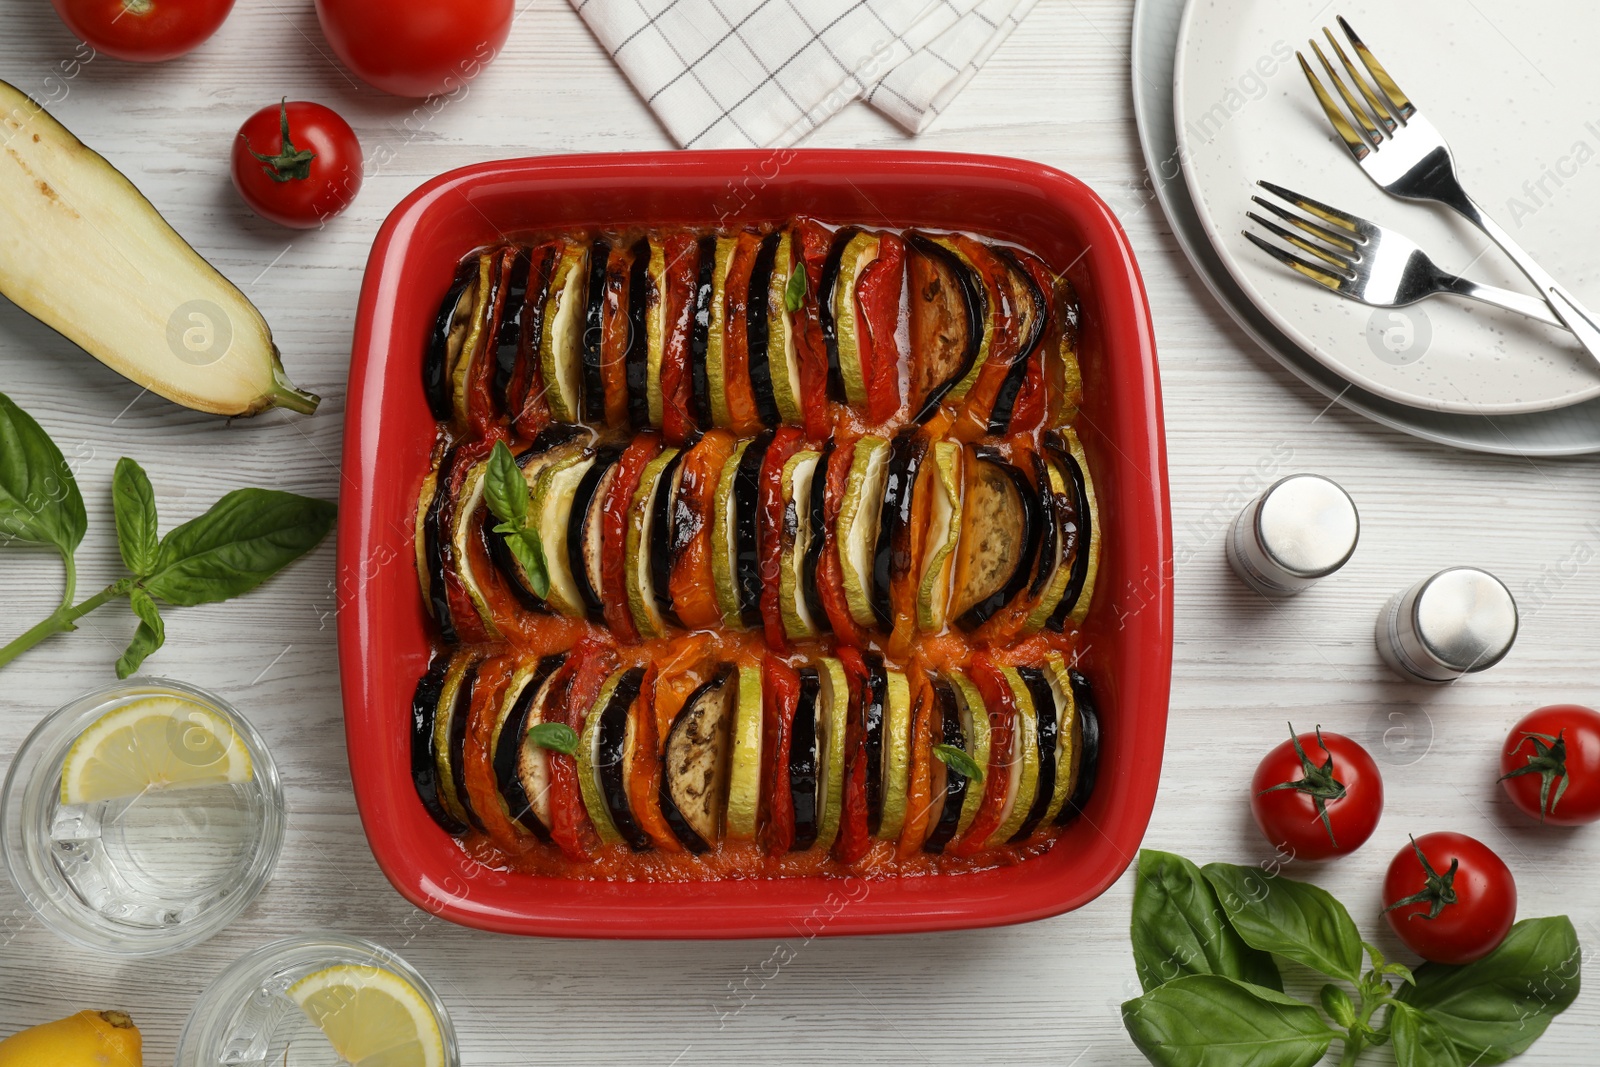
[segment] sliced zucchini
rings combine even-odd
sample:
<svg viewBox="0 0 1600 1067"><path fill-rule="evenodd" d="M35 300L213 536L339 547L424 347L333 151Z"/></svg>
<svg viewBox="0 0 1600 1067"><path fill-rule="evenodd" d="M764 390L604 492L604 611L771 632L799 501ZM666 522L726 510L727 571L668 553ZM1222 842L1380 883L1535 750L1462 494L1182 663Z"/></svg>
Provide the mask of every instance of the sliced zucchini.
<svg viewBox="0 0 1600 1067"><path fill-rule="evenodd" d="M630 505L628 528L625 545L625 561L626 595L632 617L641 637L648 639L663 636L666 631L667 621L657 601L651 552L656 514L656 496L665 475L675 464L680 450L668 447L650 461L644 469Z"/></svg>
<svg viewBox="0 0 1600 1067"><path fill-rule="evenodd" d="M818 470L821 453L806 450L795 453L785 464L781 473L781 488L784 510L781 530L780 579L779 605L785 633L792 641L816 636L818 628L805 592L808 576L804 567L812 541L811 508L812 482Z"/></svg>
<svg viewBox="0 0 1600 1067"><path fill-rule="evenodd" d="M928 833L923 844L923 851L940 854L957 833L970 780L961 770L940 760L935 756L931 765L935 773ZM954 685L946 678L935 676L932 682L939 727L936 743L967 752L967 733L963 728L961 708Z"/></svg>
<svg viewBox="0 0 1600 1067"><path fill-rule="evenodd" d="M991 773L990 759L991 737L989 714L980 691L965 675L953 673L948 676L954 690L963 733L967 742L966 751L986 774ZM976 788L968 788L961 806L957 835L965 834L979 811L986 790L981 783L975 783Z"/></svg>
<svg viewBox="0 0 1600 1067"><path fill-rule="evenodd" d="M1053 630L1062 631L1068 619L1080 626L1088 614L1098 570L1102 533L1094 484L1088 473L1087 457L1076 434L1067 429L1045 435L1046 445L1062 463L1071 481L1076 503L1076 553L1066 591L1048 624Z"/></svg>
<svg viewBox="0 0 1600 1067"><path fill-rule="evenodd" d="M572 617L585 617L588 609L573 571L568 541L571 513L576 492L595 463L594 454L584 451L545 465L532 494L530 514L540 534L549 582L548 604L555 612Z"/></svg>
<svg viewBox="0 0 1600 1067"><path fill-rule="evenodd" d="M882 790L883 799L882 816L876 836L886 841L899 838L907 813L910 759L911 727L911 700L909 682L902 672L890 668L885 675L885 700L883 722L884 743L883 747Z"/></svg>
<svg viewBox="0 0 1600 1067"><path fill-rule="evenodd" d="M1032 275L1021 263L1011 249L993 245L992 250L1005 267L1009 299L1017 319L1019 346L1013 362L997 393L988 417L988 433L997 436L1007 433L1017 399L1025 382L1029 367L1044 338L1048 315L1048 299Z"/></svg>
<svg viewBox="0 0 1600 1067"><path fill-rule="evenodd" d="M1044 820L1052 807L1058 773L1057 757L1060 749L1056 697L1042 669L1019 666L1016 671L1028 691L1034 711L1036 726L1035 737L1038 765L1037 782L1032 801L1021 824L1008 840L1014 844L1027 840Z"/></svg>
<svg viewBox="0 0 1600 1067"><path fill-rule="evenodd" d="M788 307L788 292L790 280L795 269L804 272L804 264L797 259L794 230L785 230L780 236L767 293L767 359L773 392L780 418L791 425L803 422L805 401L801 384L798 349L798 328Z"/></svg>
<svg viewBox="0 0 1600 1067"><path fill-rule="evenodd" d="M443 678L431 740L438 796L444 809L457 824L468 824L481 832L484 827L470 803L465 785L464 747L472 698L480 661L474 655L459 655L451 663Z"/></svg>
<svg viewBox="0 0 1600 1067"><path fill-rule="evenodd" d="M758 629L763 625L760 605L763 586L760 566L759 527L760 478L768 448L774 437L772 430L766 430L755 438L741 456L734 487L736 564L735 573L741 618L745 629Z"/></svg>
<svg viewBox="0 0 1600 1067"><path fill-rule="evenodd" d="M819 657L815 662L819 679L817 703L818 747L818 788L819 820L815 846L825 851L831 849L838 833L842 811L845 774L845 750L850 701L848 679L841 661L833 657Z"/></svg>
<svg viewBox="0 0 1600 1067"><path fill-rule="evenodd" d="M809 524L807 548L801 560L800 584L811 620L820 633L831 630L832 624L822 600L819 584L819 577L826 538L826 497L830 466L835 450L835 441L831 436L825 443L811 477L809 497L806 508L799 516L801 522ZM801 498L796 497L797 507Z"/></svg>
<svg viewBox="0 0 1600 1067"><path fill-rule="evenodd" d="M735 631L744 629L737 576L737 514L735 486L743 456L752 441L744 440L738 443L721 471L714 497L711 538L711 560L716 599L725 629Z"/></svg>
<svg viewBox="0 0 1600 1067"><path fill-rule="evenodd" d="M970 452L963 501L962 536L958 550L951 610L961 628L972 629L982 624L1023 589L1029 577L1028 563L1037 553L1039 522L1031 485L1020 471L989 448L981 446Z"/></svg>
<svg viewBox="0 0 1600 1067"><path fill-rule="evenodd" d="M875 622L871 593L874 555L876 547L884 481L891 449L887 440L869 435L859 439L855 445L843 500L838 514L836 532L844 589L851 616L859 626L871 627Z"/></svg>
<svg viewBox="0 0 1600 1067"><path fill-rule="evenodd" d="M764 426L778 426L782 419L775 395L774 376L769 362L770 318L770 289L778 248L783 236L778 232L772 232L762 239L754 260L750 279L746 323L748 369L758 414Z"/></svg>
<svg viewBox="0 0 1600 1067"><path fill-rule="evenodd" d="M688 356L691 384L690 413L694 424L701 429L709 429L714 426L708 370L708 350L713 310L714 279L717 261L718 239L714 234L700 237L697 244L698 272L694 293Z"/></svg>
<svg viewBox="0 0 1600 1067"><path fill-rule="evenodd" d="M661 379L666 339L668 333L666 264L664 247L659 238L649 237L639 243L637 254L641 253L646 265L644 301L646 368L645 395L645 414L649 425L660 429L664 420L664 396Z"/></svg>
<svg viewBox="0 0 1600 1067"><path fill-rule="evenodd" d="M430 816L447 834L458 835L466 832L467 824L446 807L437 757L437 730L440 703L446 681L452 666L452 658L447 654L436 654L416 687L412 703L411 756L412 780L420 801Z"/></svg>
<svg viewBox="0 0 1600 1067"><path fill-rule="evenodd" d="M546 750L529 739L529 731L545 721L553 700L564 696L559 670L566 660L565 653L540 658L536 663L521 666L513 674L506 688L489 744L496 781L505 816L543 841L550 841L549 769Z"/></svg>
<svg viewBox="0 0 1600 1067"><path fill-rule="evenodd" d="M1011 842L1031 811L1038 790L1040 766L1037 717L1031 692L1014 667L1002 667L1001 672L1012 693L1016 711L1013 723L1012 742L1007 769L1009 776L1007 795L1001 814L1000 824L987 841L987 846L992 848Z"/></svg>
<svg viewBox="0 0 1600 1067"><path fill-rule="evenodd" d="M919 630L929 633L939 633L946 628L956 557L955 550L961 536L963 459L962 447L956 442L939 441L932 447L932 462L923 477L924 491L932 494L917 600L917 621Z"/></svg>
<svg viewBox="0 0 1600 1067"><path fill-rule="evenodd" d="M1032 635L1043 628L1063 601L1071 578L1077 543L1077 496L1059 462L1040 453L1037 457L1042 464L1049 487L1047 509L1043 516L1046 536L1041 544L1039 564L1030 594L1040 597L1026 618L1023 634Z"/></svg>
<svg viewBox="0 0 1600 1067"><path fill-rule="evenodd" d="M731 765L726 815L726 834L731 839L739 841L755 840L760 797L763 742L762 672L760 665L743 665L738 670L737 704L733 723Z"/></svg>
<svg viewBox="0 0 1600 1067"><path fill-rule="evenodd" d="M794 829L789 851L807 851L818 839L820 809L825 798L819 791L819 766L823 757L822 747L824 728L818 718L824 713L819 703L820 682L818 668L807 666L799 670L800 688L790 745L788 765L789 781Z"/></svg>
<svg viewBox="0 0 1600 1067"><path fill-rule="evenodd" d="M455 572L479 615L489 636L498 638L499 634L484 590L472 565L469 547L473 537L482 537L483 525L481 511L487 510L484 501L487 460L479 462L472 467L462 483L452 518L451 543Z"/></svg>
<svg viewBox="0 0 1600 1067"><path fill-rule="evenodd" d="M452 370L458 360L472 322L472 313L477 301L481 265L476 258L469 258L460 264L444 299L429 335L423 365L425 394L433 417L440 422L452 417Z"/></svg>
<svg viewBox="0 0 1600 1067"><path fill-rule="evenodd" d="M885 632L894 628L894 608L892 594L896 584L916 566L913 522L914 490L929 443L914 425L901 428L892 441L883 487L872 573L872 606L879 625Z"/></svg>
<svg viewBox="0 0 1600 1067"><path fill-rule="evenodd" d="M612 818L599 774L601 726L604 711L608 709L626 670L620 668L608 677L586 715L575 755L581 796L585 809L602 844L611 845L623 843L623 838Z"/></svg>
<svg viewBox="0 0 1600 1067"><path fill-rule="evenodd" d="M726 355L727 308L726 293L727 279L737 244L737 237L719 234L716 238L712 270L709 319L707 333L705 368L712 421L715 426L728 427L732 421L727 399Z"/></svg>
<svg viewBox="0 0 1600 1067"><path fill-rule="evenodd" d="M720 840L728 796L731 765L732 732L737 713L739 690L737 675L731 665L724 665L707 681L692 692L669 729L659 799L664 818L677 839L690 853L703 853Z"/></svg>
<svg viewBox="0 0 1600 1067"><path fill-rule="evenodd" d="M602 581L603 546L603 504L616 478L622 450L614 447L599 450L574 492L569 507L566 540L568 566L581 601L591 621L603 622Z"/></svg>
<svg viewBox="0 0 1600 1067"><path fill-rule="evenodd" d="M500 274L495 253L483 253L478 256L478 280L466 335L460 349L450 367L450 388L453 419L464 426L469 418L469 387L476 367L489 348L493 330L492 318L494 305L499 298Z"/></svg>
<svg viewBox="0 0 1600 1067"><path fill-rule="evenodd" d="M830 296L837 337L838 362L847 402L861 407L867 403L866 371L861 362L861 336L864 328L858 313L856 287L863 270L878 258L882 242L877 234L857 232L842 251L837 277Z"/></svg>
<svg viewBox="0 0 1600 1067"><path fill-rule="evenodd" d="M922 233L909 233L906 238L909 253L907 266L910 298L909 327L913 355L910 387L911 405L918 423L930 419L948 394L958 400L970 385L970 376L977 367L989 312L983 283L975 270L951 249Z"/></svg>
<svg viewBox="0 0 1600 1067"><path fill-rule="evenodd" d="M819 321L828 360L828 399L843 402L846 396L841 367L837 324L834 312L834 296L844 251L860 231L853 227L845 227L835 233L819 277L819 287L817 296Z"/></svg>
<svg viewBox="0 0 1600 1067"><path fill-rule="evenodd" d="M1080 727L1075 700L1067 666L1060 653L1051 653L1042 672L1050 690L1050 694L1056 710L1056 730L1057 742L1055 763L1056 774L1044 818L1045 823L1054 823L1062 811L1071 793L1076 777L1081 756Z"/></svg>
<svg viewBox="0 0 1600 1067"><path fill-rule="evenodd" d="M577 422L581 419L583 390L582 349L586 309L585 296L588 252L584 246L575 242L568 242L555 266L543 316L544 326L539 346L540 371L552 417L558 422Z"/></svg>
<svg viewBox="0 0 1600 1067"><path fill-rule="evenodd" d="M651 846L651 840L638 824L630 805L627 788L636 746L636 720L641 711L635 711L645 674L645 667L634 667L623 670L608 700L600 711L594 750L595 769L600 792L612 824L620 838L634 851L647 851Z"/></svg>
<svg viewBox="0 0 1600 1067"><path fill-rule="evenodd" d="M1096 784L1101 744L1101 724L1091 685L1086 677L1076 670L1068 669L1066 673L1077 713L1076 732L1073 741L1076 754L1072 766L1073 781L1069 798L1053 821L1054 825L1065 825L1080 815L1088 803Z"/></svg>
<svg viewBox="0 0 1600 1067"><path fill-rule="evenodd" d="M585 312L581 347L583 398L583 408L588 421L598 425L606 424L604 381L602 371L602 345L607 272L611 254L611 246L605 239L596 237L591 246L587 266Z"/></svg>

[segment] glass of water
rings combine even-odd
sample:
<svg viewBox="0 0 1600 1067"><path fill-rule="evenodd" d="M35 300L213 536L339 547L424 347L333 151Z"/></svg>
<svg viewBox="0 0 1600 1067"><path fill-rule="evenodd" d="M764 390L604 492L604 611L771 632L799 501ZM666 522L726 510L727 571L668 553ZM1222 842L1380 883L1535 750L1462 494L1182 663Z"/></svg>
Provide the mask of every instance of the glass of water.
<svg viewBox="0 0 1600 1067"><path fill-rule="evenodd" d="M334 1067L341 1064L381 1063L387 1067L461 1067L456 1037L445 1007L426 980L394 952L368 941L333 934L288 939L270 944L238 960L207 989L191 1013L179 1041L175 1067Z"/></svg>
<svg viewBox="0 0 1600 1067"><path fill-rule="evenodd" d="M284 839L285 810L278 771L258 732L224 700L199 688L164 679L133 679L89 692L47 716L24 741L12 762L0 798L4 864L30 908L56 933L77 945L121 956L140 957L174 952L208 939L237 917L260 892L272 874Z"/></svg>

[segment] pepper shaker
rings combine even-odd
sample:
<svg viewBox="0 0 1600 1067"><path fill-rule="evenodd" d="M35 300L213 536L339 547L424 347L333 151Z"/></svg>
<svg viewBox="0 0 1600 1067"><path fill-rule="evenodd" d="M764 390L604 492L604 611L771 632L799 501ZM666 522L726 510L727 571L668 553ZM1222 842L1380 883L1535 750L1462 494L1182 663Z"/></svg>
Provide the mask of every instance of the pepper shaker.
<svg viewBox="0 0 1600 1067"><path fill-rule="evenodd" d="M1379 653L1395 673L1415 682L1445 683L1490 668L1508 653L1516 637L1519 619L1515 600L1506 586L1491 574L1473 567L1448 568L1394 595L1377 616L1375 638Z"/></svg>
<svg viewBox="0 0 1600 1067"><path fill-rule="evenodd" d="M1341 568L1353 554L1359 537L1359 514L1349 495L1334 481L1314 474L1296 474L1279 480L1248 505L1235 519L1226 544L1227 557L1236 574L1251 588L1265 596L1286 597L1302 591Z"/></svg>

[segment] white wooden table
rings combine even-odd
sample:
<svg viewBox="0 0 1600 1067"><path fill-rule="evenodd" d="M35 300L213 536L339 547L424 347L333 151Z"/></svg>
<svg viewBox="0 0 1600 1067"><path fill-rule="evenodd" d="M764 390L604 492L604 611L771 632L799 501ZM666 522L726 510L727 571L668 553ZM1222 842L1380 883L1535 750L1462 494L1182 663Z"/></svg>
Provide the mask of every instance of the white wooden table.
<svg viewBox="0 0 1600 1067"><path fill-rule="evenodd" d="M1405 958L1377 920L1376 883L1406 833L1452 828L1482 837L1514 867L1524 916L1570 912L1591 952L1600 949L1600 830L1540 830L1508 807L1494 781L1499 740L1522 711L1552 701L1600 702L1594 635L1600 631L1600 463L1462 455L1379 428L1325 402L1262 356L1210 300L1178 250L1145 181L1129 100L1128 0L1043 2L931 131L912 142L867 108L853 106L810 139L811 145L966 150L1029 157L1078 174L1112 203L1133 238L1154 307L1165 389L1178 581L1176 662L1164 781L1146 843L1197 858L1253 862L1269 855L1249 819L1245 790L1254 762L1295 723L1353 733L1385 760L1389 806L1375 838L1357 855L1308 874L1346 899L1370 939ZM144 1031L149 1064L166 1064L197 992L238 954L277 938L321 927L369 937L398 949L439 987L456 1021L466 1064L845 1062L1138 1064L1117 1009L1137 989L1128 944L1129 878L1074 915L1011 929L885 939L815 940L776 970L770 942L644 944L518 940L474 932L422 915L390 889L372 859L358 823L345 760L334 643L332 541L244 601L170 612L167 645L147 666L221 692L254 719L285 769L291 829L275 881L236 925L206 945L168 959L120 964L65 946L29 917L12 886L0 881L0 1035L89 1006L130 1010ZM271 321L295 381L326 398L312 419L274 413L233 425L169 405L140 391L0 300L0 387L37 417L78 464L91 522L80 560L80 589L118 574L107 487L116 457L130 453L149 469L166 526L196 514L228 488L253 483L330 497L335 494L351 322L368 245L389 208L425 178L461 164L523 154L670 148L662 130L563 0L528 2L505 53L464 97L434 113L355 84L332 62L308 0L246 2L199 53L153 69L96 59L68 82L55 114L132 178L190 241L244 289ZM244 116L284 95L330 103L355 125L368 157L385 157L350 212L324 231L296 236L251 216L227 181L229 141ZM1444 689L1413 687L1390 677L1371 646L1374 612L1392 590L1455 562L1487 566L1524 600L1522 637L1509 658L1485 676ZM1268 604L1241 587L1223 563L1220 532L1253 490L1289 470L1321 471L1346 485L1363 511L1363 543L1344 572L1290 603ZM0 684L0 767L42 713L104 681L133 624L126 609L106 609L8 667ZM10 0L0 41L0 77L45 96L77 44L45 3ZM0 556L6 633L45 616L58 597L59 567L47 554L7 548ZM1588 992L1524 1062L1590 1063L1600 1008Z"/></svg>

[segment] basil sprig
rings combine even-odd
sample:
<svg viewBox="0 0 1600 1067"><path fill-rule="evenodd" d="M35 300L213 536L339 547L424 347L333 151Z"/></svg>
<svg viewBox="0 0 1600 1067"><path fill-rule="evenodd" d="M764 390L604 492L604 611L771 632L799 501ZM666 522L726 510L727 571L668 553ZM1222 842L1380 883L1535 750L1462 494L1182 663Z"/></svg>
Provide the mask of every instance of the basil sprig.
<svg viewBox="0 0 1600 1067"><path fill-rule="evenodd" d="M1524 1051L1578 995L1582 957L1573 925L1565 916L1522 920L1493 953L1464 967L1426 963L1413 972L1363 941L1346 908L1324 890L1263 869L1215 863L1199 868L1182 857L1144 849L1138 857L1131 933L1136 968L1145 994L1122 1005L1124 1024L1137 1047L1159 1067L1201 1067L1223 1063L1267 1067L1308 1067L1322 1059L1334 1041L1344 1042L1340 1065L1353 1065L1368 1046L1391 1044L1398 1067L1458 1067L1497 1064ZM1274 956L1294 961L1333 979L1321 988L1317 1006L1285 994Z"/></svg>
<svg viewBox="0 0 1600 1067"><path fill-rule="evenodd" d="M153 490L145 471L126 456L118 461L112 479L113 508L120 555L129 574L76 605L75 552L87 529L84 503L73 472L48 434L8 398L0 393L0 534L3 540L53 547L62 556L66 575L64 594L55 613L0 649L0 667L53 634L74 630L77 619L115 599L126 596L139 623L129 645L115 665L119 679L129 677L166 639L159 603L188 606L225 600L246 593L316 546L333 527L336 505L284 492L246 488L225 494L210 510L160 536Z"/></svg>
<svg viewBox="0 0 1600 1067"><path fill-rule="evenodd" d="M529 496L527 484L510 450L503 441L497 441L489 457L485 477L485 494L491 513L500 520L493 530L504 537L508 548L526 573L533 593L542 598L549 595L549 578L546 560L540 535L529 512Z"/></svg>

